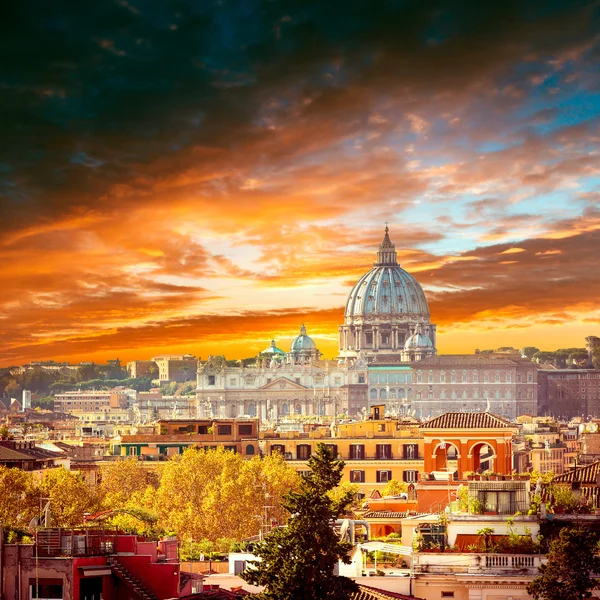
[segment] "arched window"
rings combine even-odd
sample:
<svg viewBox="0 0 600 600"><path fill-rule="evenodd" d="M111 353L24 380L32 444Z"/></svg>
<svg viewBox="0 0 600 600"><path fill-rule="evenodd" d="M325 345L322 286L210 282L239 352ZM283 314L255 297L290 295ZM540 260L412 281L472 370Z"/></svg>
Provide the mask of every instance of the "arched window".
<svg viewBox="0 0 600 600"><path fill-rule="evenodd" d="M380 399L387 399L387 393L385 388L381 388L380 391Z"/></svg>
<svg viewBox="0 0 600 600"><path fill-rule="evenodd" d="M289 414L289 405L286 403L285 402L282 406L281 411L282 416L285 416Z"/></svg>
<svg viewBox="0 0 600 600"><path fill-rule="evenodd" d="M255 453L255 449L253 445L250 444L246 446L246 455L254 455Z"/></svg>
<svg viewBox="0 0 600 600"><path fill-rule="evenodd" d="M376 400L378 398L377 389L373 388L370 391L370 399L374 399Z"/></svg>
<svg viewBox="0 0 600 600"><path fill-rule="evenodd" d="M254 417L256 414L256 407L254 403L251 403L248 408L248 412L249 416Z"/></svg>
<svg viewBox="0 0 600 600"><path fill-rule="evenodd" d="M391 390L390 388L390 398L392 399L396 399L397 397L397 393L396 389L392 388Z"/></svg>

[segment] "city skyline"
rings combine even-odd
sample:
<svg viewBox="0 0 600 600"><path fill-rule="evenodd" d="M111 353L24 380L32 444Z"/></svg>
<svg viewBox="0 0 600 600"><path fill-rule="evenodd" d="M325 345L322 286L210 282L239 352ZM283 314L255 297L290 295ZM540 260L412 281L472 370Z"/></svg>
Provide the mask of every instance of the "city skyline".
<svg viewBox="0 0 600 600"><path fill-rule="evenodd" d="M354 283L372 264L387 221L400 265L422 283L438 333L438 352L451 353L503 346L584 347L586 335L600 335L600 152L600 122L598 8L585 2L533 3L508 2L497 8L462 2L453 8L375 2L367 14L359 2L224 4L207 8L193 2L159 7L140 1L99 2L84 10L73 1L60 8L39 1L35 10L19 9L2 28L11 59L1 59L5 75L0 142L0 286L0 367L46 359L101 362L118 356L123 361L170 353L219 354L242 359L266 348L273 337L285 351L303 323L325 357L335 356L344 303Z"/></svg>

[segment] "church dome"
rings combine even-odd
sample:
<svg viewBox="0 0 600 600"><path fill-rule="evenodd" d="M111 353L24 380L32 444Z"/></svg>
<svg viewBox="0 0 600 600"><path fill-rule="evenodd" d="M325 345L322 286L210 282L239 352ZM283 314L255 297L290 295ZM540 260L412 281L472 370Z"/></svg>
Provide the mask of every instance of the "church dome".
<svg viewBox="0 0 600 600"><path fill-rule="evenodd" d="M405 345L405 350L412 350L417 349L432 348L433 346L432 342L428 336L422 333L420 324L418 324L415 333L406 340Z"/></svg>
<svg viewBox="0 0 600 600"><path fill-rule="evenodd" d="M429 307L423 290L417 280L398 265L396 257L395 245L390 240L388 227L386 226L384 239L379 248L377 255L377 261L371 270L361 277L350 292L346 306L345 315L347 321L358 317L364 319L387 314L394 315L395 319L401 320L403 315L421 315L429 319Z"/></svg>
<svg viewBox="0 0 600 600"><path fill-rule="evenodd" d="M292 342L290 351L293 353L312 352L316 350L316 345L314 341L307 334L305 325L303 324L300 329L300 333Z"/></svg>
<svg viewBox="0 0 600 600"><path fill-rule="evenodd" d="M276 348L275 340L271 340L271 345L259 354L264 355L270 356L277 355L285 355L285 352L277 347Z"/></svg>

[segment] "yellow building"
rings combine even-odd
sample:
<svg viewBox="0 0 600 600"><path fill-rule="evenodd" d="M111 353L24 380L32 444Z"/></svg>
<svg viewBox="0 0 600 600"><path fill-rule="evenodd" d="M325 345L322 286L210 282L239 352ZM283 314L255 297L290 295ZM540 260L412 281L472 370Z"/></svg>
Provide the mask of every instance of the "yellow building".
<svg viewBox="0 0 600 600"><path fill-rule="evenodd" d="M308 471L308 460L315 451L318 443L323 443L330 448L334 456L345 461L343 480L359 484L363 493L375 489L383 489L391 479L407 482L416 482L423 469L423 439L416 424L380 418L383 414L383 406L374 406L369 420L322 427L309 432L266 433L261 441L261 449L267 454L280 451L298 472Z"/></svg>

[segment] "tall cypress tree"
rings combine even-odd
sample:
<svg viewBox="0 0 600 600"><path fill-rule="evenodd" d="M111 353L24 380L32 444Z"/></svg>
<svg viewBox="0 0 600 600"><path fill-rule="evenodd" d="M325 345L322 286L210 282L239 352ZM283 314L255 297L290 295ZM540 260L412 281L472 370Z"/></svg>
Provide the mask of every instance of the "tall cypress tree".
<svg viewBox="0 0 600 600"><path fill-rule="evenodd" d="M289 492L283 496L282 504L291 515L286 527L274 529L256 549L254 554L262 560L253 562L240 576L249 583L265 587L264 591L256 597L266 600L287 600L324 599L347 600L356 589L356 584L349 578L335 575L334 571L339 559L346 563L350 562L347 556L352 544L340 541L333 529L333 521L342 514L352 499L351 491L335 502L326 494L341 482L344 463L333 458L329 449L323 444L318 444L316 454L309 459L310 472L303 476L299 492Z"/></svg>

